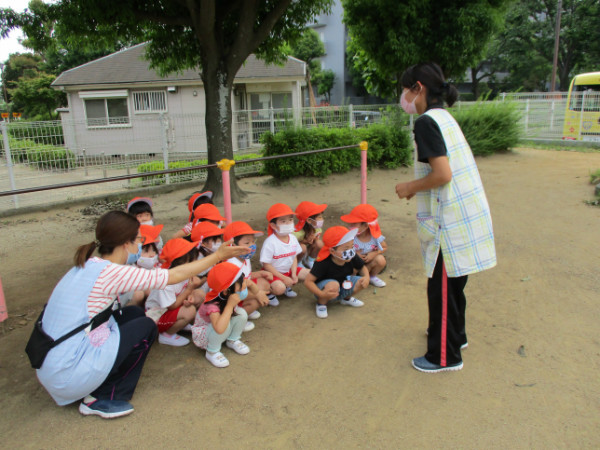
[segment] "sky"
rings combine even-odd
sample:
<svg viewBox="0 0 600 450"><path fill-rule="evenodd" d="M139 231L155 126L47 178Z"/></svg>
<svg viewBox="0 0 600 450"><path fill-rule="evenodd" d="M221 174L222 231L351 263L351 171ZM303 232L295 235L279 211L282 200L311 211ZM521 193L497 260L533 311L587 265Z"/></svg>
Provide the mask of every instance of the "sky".
<svg viewBox="0 0 600 450"><path fill-rule="evenodd" d="M27 52L27 50L19 44L18 39L24 38L20 29L16 29L11 32L8 37L0 40L0 63L4 63L8 58L10 54L20 52L20 53ZM9 8L9 7L18 12L22 12L27 6L30 0L0 0L0 8Z"/></svg>

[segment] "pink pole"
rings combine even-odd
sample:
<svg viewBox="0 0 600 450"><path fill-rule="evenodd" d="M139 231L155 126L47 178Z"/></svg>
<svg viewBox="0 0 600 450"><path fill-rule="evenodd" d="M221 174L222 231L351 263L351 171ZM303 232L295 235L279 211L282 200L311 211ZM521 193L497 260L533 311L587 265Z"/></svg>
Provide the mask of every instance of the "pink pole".
<svg viewBox="0 0 600 450"><path fill-rule="evenodd" d="M361 155L361 204L367 204L367 154L368 144L365 140L360 143Z"/></svg>
<svg viewBox="0 0 600 450"><path fill-rule="evenodd" d="M219 169L220 168L222 172L222 183L224 204L224 208L226 221L228 225L232 222L231 200L230 187L230 167L234 165L236 161L224 159L216 163Z"/></svg>
<svg viewBox="0 0 600 450"><path fill-rule="evenodd" d="M5 298L3 290L1 278L0 280L0 322L2 322L8 318L7 308L6 307Z"/></svg>

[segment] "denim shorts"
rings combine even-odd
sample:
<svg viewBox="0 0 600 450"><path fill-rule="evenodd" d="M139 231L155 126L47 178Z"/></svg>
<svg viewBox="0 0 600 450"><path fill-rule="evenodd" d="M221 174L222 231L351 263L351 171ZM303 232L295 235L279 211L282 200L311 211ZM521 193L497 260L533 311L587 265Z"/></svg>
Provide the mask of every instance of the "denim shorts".
<svg viewBox="0 0 600 450"><path fill-rule="evenodd" d="M329 301L338 301L345 298L349 297L353 294L355 285L363 277L359 276L350 276L350 280L352 283L352 287L349 289L343 289L340 283L340 292L338 297ZM322 291L326 284L333 281L338 281L333 279L325 279L316 283L316 286ZM314 297L318 300L317 296Z"/></svg>

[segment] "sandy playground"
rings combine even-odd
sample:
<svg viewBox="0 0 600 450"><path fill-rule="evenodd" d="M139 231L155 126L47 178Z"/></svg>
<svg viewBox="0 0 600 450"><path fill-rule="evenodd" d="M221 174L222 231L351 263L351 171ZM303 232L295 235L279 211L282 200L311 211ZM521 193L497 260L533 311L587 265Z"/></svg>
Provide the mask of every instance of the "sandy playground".
<svg viewBox="0 0 600 450"><path fill-rule="evenodd" d="M112 421L78 415L77 404L58 408L38 382L23 351L34 320L60 277L70 268L75 247L93 239L92 218L81 214L82 204L0 219L0 270L10 318L0 325L0 437L3 448L167 448L538 448L597 448L600 444L600 232L600 209L583 203L594 196L588 172L600 168L600 153L520 149L477 160L492 209L499 263L495 269L470 277L466 290L469 348L463 352L464 370L455 373L423 374L410 367L411 358L424 354L427 313L424 276L414 222L415 202L399 201L393 192L396 182L412 179L412 169L376 170L369 174L369 201L379 210L381 227L389 245L388 268L382 277L389 286L365 291L359 296L366 304L362 309L332 306L325 321L315 317L314 301L302 285L296 299L282 299L280 307L265 309L254 330L243 336L252 353L243 357L224 349L232 364L226 369L214 369L194 345L178 348L154 345L132 402L137 410L130 416ZM264 177L242 179L240 184L249 194L247 203L234 205L234 218L266 230L264 215L273 202L285 202L294 207L303 199L328 203L326 226L338 224L340 215L350 210L360 199L358 171L321 180L297 179L275 186ZM185 223L187 190L154 196L156 222L165 224L163 236L168 237Z"/></svg>

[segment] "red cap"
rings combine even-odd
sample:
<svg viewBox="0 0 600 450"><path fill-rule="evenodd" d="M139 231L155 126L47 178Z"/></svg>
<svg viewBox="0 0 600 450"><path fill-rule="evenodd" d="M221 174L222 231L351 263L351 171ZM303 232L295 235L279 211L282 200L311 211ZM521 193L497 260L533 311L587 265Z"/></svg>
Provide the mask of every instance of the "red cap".
<svg viewBox="0 0 600 450"><path fill-rule="evenodd" d="M227 218L222 217L217 207L210 203L206 203L198 206L194 211L194 218L196 221L202 219L206 220L221 221L225 221Z"/></svg>
<svg viewBox="0 0 600 450"><path fill-rule="evenodd" d="M191 242L186 240L182 238L176 238L168 241L164 246L160 254L160 259L164 261L161 267L166 269L170 267L172 262L176 259L186 254L199 244L196 242Z"/></svg>
<svg viewBox="0 0 600 450"><path fill-rule="evenodd" d="M192 221L193 217L193 212L195 201L202 197L207 197L212 200L213 195L213 191L204 191L206 192L198 193L194 193L190 198L188 201L188 209L190 213L190 219L188 220Z"/></svg>
<svg viewBox="0 0 600 450"><path fill-rule="evenodd" d="M236 265L228 262L222 262L217 264L208 272L207 283L211 290L206 294L205 303L215 299L222 291L230 287L242 274L242 269Z"/></svg>
<svg viewBox="0 0 600 450"><path fill-rule="evenodd" d="M312 216L320 214L327 208L327 204L323 204L319 205L309 201L303 201L296 207L295 213L298 219L298 223L296 225L296 232L302 229L307 219Z"/></svg>
<svg viewBox="0 0 600 450"><path fill-rule="evenodd" d="M153 202L150 198L142 197L136 197L127 203L127 211L128 213L131 207L131 206L135 204L135 203L142 202L147 204L151 207L153 206Z"/></svg>
<svg viewBox="0 0 600 450"><path fill-rule="evenodd" d="M247 235L262 236L264 233L260 231L254 230L245 222L241 221L236 221L226 226L223 232L224 241L228 241L233 238L238 236Z"/></svg>
<svg viewBox="0 0 600 450"><path fill-rule="evenodd" d="M342 226L334 226L325 231L322 237L324 245L319 252L316 260L319 261L326 259L330 252L330 249L338 246L353 240L357 233L357 229L350 230Z"/></svg>
<svg viewBox="0 0 600 450"><path fill-rule="evenodd" d="M222 236L225 231L214 224L210 222L204 221L199 223L193 227L191 233L191 237L192 241L201 243L205 238L217 236Z"/></svg>
<svg viewBox="0 0 600 450"><path fill-rule="evenodd" d="M150 225L140 225L140 234L145 238L144 245L155 243L159 241L159 235L165 225L159 225L154 226Z"/></svg>
<svg viewBox="0 0 600 450"><path fill-rule="evenodd" d="M378 216L377 210L372 206L368 204L362 204L355 207L349 214L341 216L341 220L347 223L362 223L364 222L368 224L372 237L377 238L381 236L381 231L377 220Z"/></svg>
<svg viewBox="0 0 600 450"><path fill-rule="evenodd" d="M270 207L267 213L267 221L270 222L274 219L281 217L290 215L294 216L295 212L287 205L280 203L276 203ZM272 228L268 224L268 233L270 236L273 232Z"/></svg>

